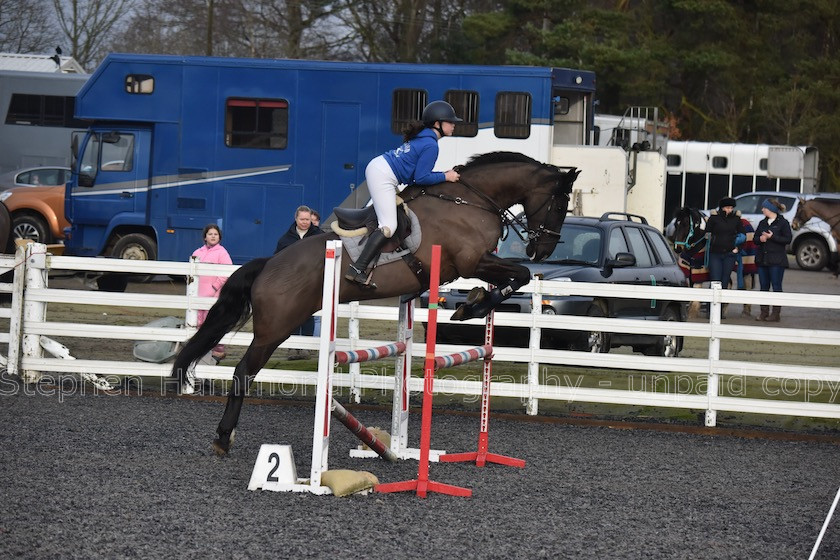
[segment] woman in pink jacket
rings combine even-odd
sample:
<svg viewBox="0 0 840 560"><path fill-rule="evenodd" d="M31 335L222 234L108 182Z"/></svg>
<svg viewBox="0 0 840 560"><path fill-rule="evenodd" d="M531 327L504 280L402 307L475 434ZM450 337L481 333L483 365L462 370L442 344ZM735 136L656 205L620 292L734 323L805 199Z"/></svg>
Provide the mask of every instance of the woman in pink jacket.
<svg viewBox="0 0 840 560"><path fill-rule="evenodd" d="M200 263L225 264L233 264L227 250L220 244L222 236L219 226L212 223L204 227L203 231L204 245L193 252L192 256L197 257ZM198 293L199 297L216 297L227 279L223 276L211 276L203 275L199 276ZM213 348L212 357L218 362L226 356L224 345L220 344ZM197 327L201 326L206 318L208 310L198 310Z"/></svg>

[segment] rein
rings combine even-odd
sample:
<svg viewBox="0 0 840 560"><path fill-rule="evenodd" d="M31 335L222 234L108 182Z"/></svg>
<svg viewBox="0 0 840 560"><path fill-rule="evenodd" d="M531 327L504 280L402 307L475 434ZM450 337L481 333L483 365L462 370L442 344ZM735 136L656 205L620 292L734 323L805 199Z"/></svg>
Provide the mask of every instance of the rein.
<svg viewBox="0 0 840 560"><path fill-rule="evenodd" d="M489 207L456 196L452 196L445 193L429 193L425 188L420 190L416 195L406 201L413 200L421 196L430 196L459 205L471 206L485 211L497 216L505 227L512 229L522 241L527 241L519 230L520 228L527 233L527 239L537 241L544 234L560 236L560 232L546 228L544 222L535 229L529 229L522 219L515 215L507 208L503 208L487 195L463 179L459 179L459 183L488 203ZM542 203L537 212L547 205L546 217L552 211L557 194L552 192L551 196ZM514 223L520 227L510 228Z"/></svg>

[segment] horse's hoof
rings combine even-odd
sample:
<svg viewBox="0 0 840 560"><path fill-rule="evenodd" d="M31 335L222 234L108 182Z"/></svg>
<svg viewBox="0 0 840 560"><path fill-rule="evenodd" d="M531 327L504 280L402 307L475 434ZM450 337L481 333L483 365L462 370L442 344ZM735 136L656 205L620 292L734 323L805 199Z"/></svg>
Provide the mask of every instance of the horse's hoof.
<svg viewBox="0 0 840 560"><path fill-rule="evenodd" d="M235 435L235 429L229 435L225 436L221 434L213 441L212 447L217 456L224 457L228 455L234 441Z"/></svg>
<svg viewBox="0 0 840 560"><path fill-rule="evenodd" d="M215 439L212 444L212 448L215 454L220 457L227 457L229 450L229 448L225 447L219 439Z"/></svg>
<svg viewBox="0 0 840 560"><path fill-rule="evenodd" d="M483 302L488 293L486 289L477 286L471 289L467 296L466 301L466 305L473 306Z"/></svg>

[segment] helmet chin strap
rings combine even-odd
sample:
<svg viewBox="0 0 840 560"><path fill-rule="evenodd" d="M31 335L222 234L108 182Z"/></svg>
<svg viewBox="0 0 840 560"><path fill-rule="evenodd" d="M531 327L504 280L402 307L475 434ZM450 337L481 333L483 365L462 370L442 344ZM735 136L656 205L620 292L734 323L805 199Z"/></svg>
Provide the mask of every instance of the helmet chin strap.
<svg viewBox="0 0 840 560"><path fill-rule="evenodd" d="M441 121L436 121L437 126L433 126L432 128L439 133L440 138L443 138L445 135L442 129L442 126Z"/></svg>

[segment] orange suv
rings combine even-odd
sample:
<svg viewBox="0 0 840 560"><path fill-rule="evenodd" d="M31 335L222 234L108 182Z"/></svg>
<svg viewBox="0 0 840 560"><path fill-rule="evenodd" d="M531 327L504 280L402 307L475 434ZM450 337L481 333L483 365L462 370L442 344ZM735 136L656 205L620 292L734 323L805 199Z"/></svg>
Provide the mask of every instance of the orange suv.
<svg viewBox="0 0 840 560"><path fill-rule="evenodd" d="M70 225L66 219L64 210L65 190L65 184L55 186L36 186L14 187L0 193L0 201L6 205L12 217L14 234L16 238L26 238L41 243L48 244L64 239L64 228Z"/></svg>

